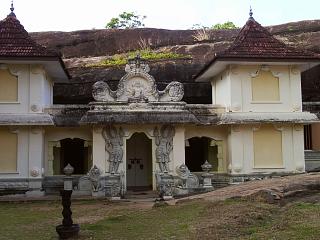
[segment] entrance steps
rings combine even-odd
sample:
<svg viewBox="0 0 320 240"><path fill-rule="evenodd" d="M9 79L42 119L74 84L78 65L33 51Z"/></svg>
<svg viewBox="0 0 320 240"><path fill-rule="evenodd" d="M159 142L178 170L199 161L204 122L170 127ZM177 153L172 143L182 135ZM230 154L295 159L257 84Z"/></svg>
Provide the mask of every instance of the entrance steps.
<svg viewBox="0 0 320 240"><path fill-rule="evenodd" d="M312 171L320 171L320 151L314 151L308 150L306 151L305 152L305 164L306 170L307 172Z"/></svg>
<svg viewBox="0 0 320 240"><path fill-rule="evenodd" d="M159 198L159 195L157 191L148 190L146 191L140 191L128 190L125 195L124 198L125 199L143 199L154 199Z"/></svg>

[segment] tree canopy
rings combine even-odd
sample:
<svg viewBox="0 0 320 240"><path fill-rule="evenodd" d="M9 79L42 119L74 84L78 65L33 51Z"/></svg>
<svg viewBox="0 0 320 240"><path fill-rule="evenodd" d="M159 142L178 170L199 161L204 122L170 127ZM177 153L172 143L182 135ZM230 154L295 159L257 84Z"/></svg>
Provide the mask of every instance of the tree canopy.
<svg viewBox="0 0 320 240"><path fill-rule="evenodd" d="M109 29L127 29L143 27L145 26L143 22L146 17L147 16L140 16L133 12L123 12L117 17L111 18L109 22L106 24L106 28Z"/></svg>
<svg viewBox="0 0 320 240"><path fill-rule="evenodd" d="M212 26L212 29L235 29L238 27L232 22L228 21L226 22L221 24L219 23Z"/></svg>

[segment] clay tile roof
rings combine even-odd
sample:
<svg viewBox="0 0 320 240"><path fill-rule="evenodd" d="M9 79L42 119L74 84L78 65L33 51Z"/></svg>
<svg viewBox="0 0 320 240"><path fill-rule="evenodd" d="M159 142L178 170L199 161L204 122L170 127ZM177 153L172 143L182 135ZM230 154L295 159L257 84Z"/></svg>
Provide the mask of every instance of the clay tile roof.
<svg viewBox="0 0 320 240"><path fill-rule="evenodd" d="M238 35L230 47L223 51L215 54L215 57L200 70L193 78L196 79L208 70L213 63L220 60L223 61L257 61L262 62L266 61L301 62L320 62L320 55L312 52L291 47L282 42L271 35L266 28L262 27L259 23L255 21L250 11L250 17L246 23L240 31Z"/></svg>
<svg viewBox="0 0 320 240"><path fill-rule="evenodd" d="M30 37L28 33L20 23L13 12L0 22L0 57L33 57L31 58L38 57L40 58L45 57L56 58L60 58L58 53L49 50L33 41Z"/></svg>
<svg viewBox="0 0 320 240"><path fill-rule="evenodd" d="M229 48L222 52L216 54L216 58L247 58L278 59L294 59L298 60L300 59L304 60L319 59L320 56L314 53L291 47L288 46L271 35L266 28L263 27L251 17L250 17L244 26L239 33L237 37L233 43Z"/></svg>

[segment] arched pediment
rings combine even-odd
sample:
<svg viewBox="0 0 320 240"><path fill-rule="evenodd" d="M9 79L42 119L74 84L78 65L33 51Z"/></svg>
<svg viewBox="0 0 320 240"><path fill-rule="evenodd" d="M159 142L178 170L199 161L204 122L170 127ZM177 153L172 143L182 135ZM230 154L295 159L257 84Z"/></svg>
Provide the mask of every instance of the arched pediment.
<svg viewBox="0 0 320 240"><path fill-rule="evenodd" d="M140 57L136 57L136 58L129 60L125 68L126 74L120 79L117 91L112 91L109 87L107 83L102 81L97 82L93 85L93 89L92 93L95 100L99 102L122 102L126 103L135 102L176 102L180 101L183 97L184 93L183 84L179 82L172 82L166 87L164 91L158 91L156 85L155 79L148 73L150 69L148 65L144 60L140 59Z"/></svg>

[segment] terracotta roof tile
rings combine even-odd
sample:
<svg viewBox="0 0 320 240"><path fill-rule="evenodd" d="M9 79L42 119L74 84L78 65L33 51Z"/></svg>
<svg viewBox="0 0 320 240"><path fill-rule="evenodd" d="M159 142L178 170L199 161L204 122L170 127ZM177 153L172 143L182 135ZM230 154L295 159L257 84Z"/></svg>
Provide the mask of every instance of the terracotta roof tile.
<svg viewBox="0 0 320 240"><path fill-rule="evenodd" d="M59 59L59 54L55 52L49 50L33 41L30 37L28 33L20 23L13 13L10 13L4 20L0 21L0 57L58 57Z"/></svg>
<svg viewBox="0 0 320 240"><path fill-rule="evenodd" d="M239 33L237 37L233 43L229 48L222 52L216 54L216 58L252 58L275 59L318 59L320 58L317 54L288 46L274 37L263 27L251 17L250 17L244 26Z"/></svg>

